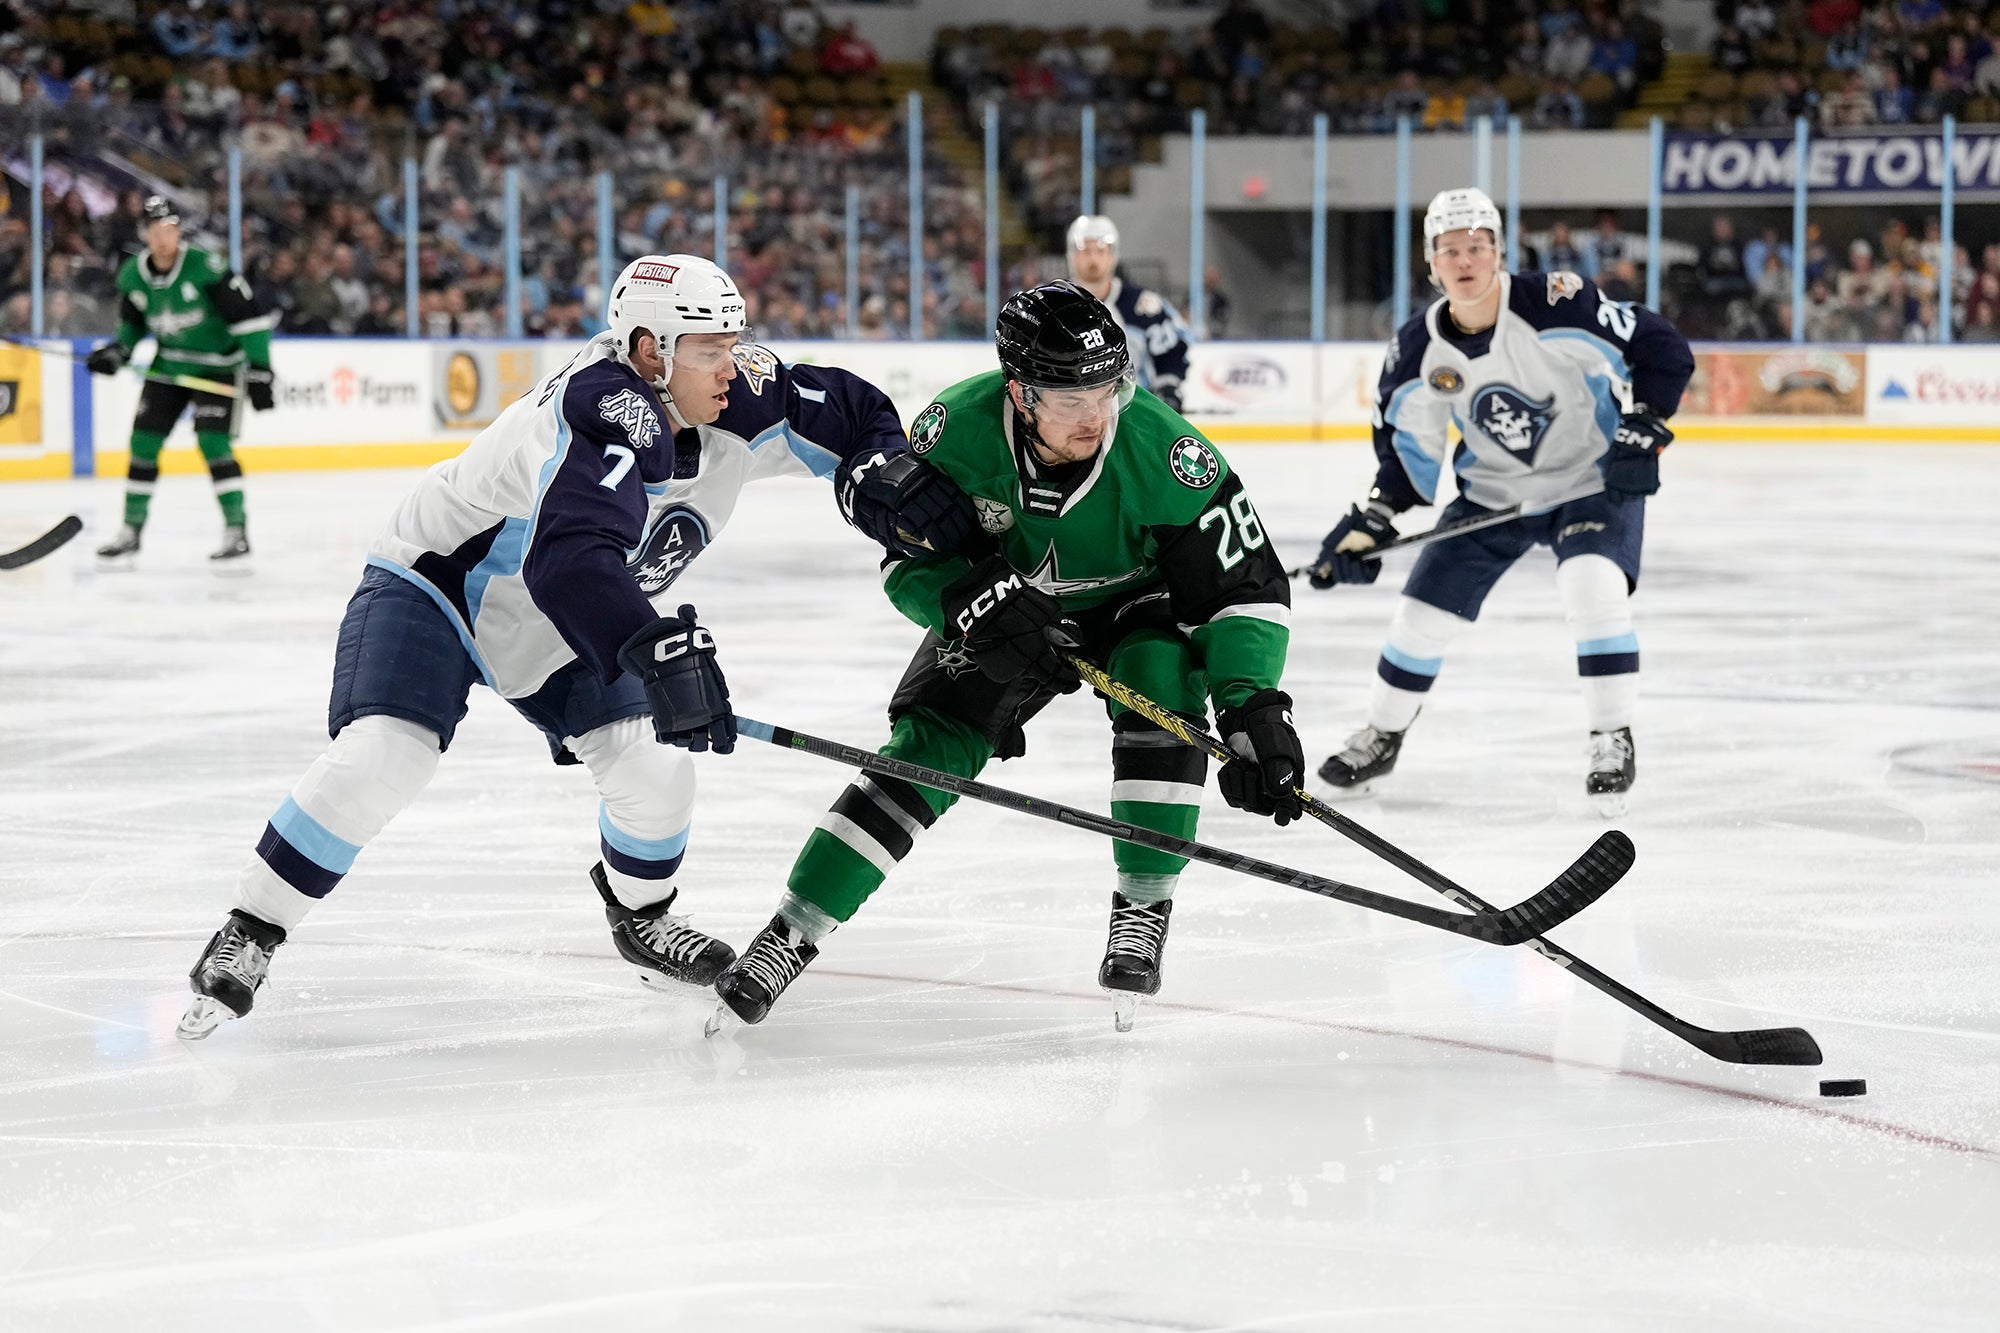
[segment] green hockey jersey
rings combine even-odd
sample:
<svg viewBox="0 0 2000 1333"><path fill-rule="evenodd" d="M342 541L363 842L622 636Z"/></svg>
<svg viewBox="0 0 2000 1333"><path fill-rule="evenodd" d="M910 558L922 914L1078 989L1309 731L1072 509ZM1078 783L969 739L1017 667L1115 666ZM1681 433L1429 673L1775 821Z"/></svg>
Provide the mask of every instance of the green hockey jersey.
<svg viewBox="0 0 2000 1333"><path fill-rule="evenodd" d="M1090 462L1053 469L1042 467L1022 440L1003 373L995 370L948 388L917 417L911 432L911 450L945 473L973 499L982 526L1011 565L1068 608L1080 609L1163 585L1175 620L1200 652L1217 706L1236 706L1257 690L1278 687L1289 641L1289 582L1240 480L1201 433L1152 394L1139 389L1117 419L1116 433ZM944 590L968 572L970 561L955 557L890 560L884 582L892 601L909 619L951 638L940 603Z"/></svg>
<svg viewBox="0 0 2000 1333"><path fill-rule="evenodd" d="M154 272L149 254L142 253L125 261L117 276L119 324L115 338L128 354L147 333L159 340L156 369L213 378L218 370L231 371L242 364L270 365L270 333L277 315L257 311L248 282L230 271L224 259L204 250L183 245L172 267L164 274Z"/></svg>

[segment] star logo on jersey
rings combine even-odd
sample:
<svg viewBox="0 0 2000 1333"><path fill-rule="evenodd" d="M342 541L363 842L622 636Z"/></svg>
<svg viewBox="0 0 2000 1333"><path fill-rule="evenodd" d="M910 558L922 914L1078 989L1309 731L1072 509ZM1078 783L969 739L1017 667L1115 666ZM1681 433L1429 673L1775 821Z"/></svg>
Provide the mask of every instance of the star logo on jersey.
<svg viewBox="0 0 2000 1333"><path fill-rule="evenodd" d="M660 420L656 411L634 389L626 389L601 401L598 412L601 418L624 431L633 449L649 448L661 434Z"/></svg>
<svg viewBox="0 0 2000 1333"><path fill-rule="evenodd" d="M645 536L638 549L628 554L627 565L642 593L650 599L670 587L687 565L705 549L709 539L708 530L699 515L687 507L677 506L663 512Z"/></svg>
<svg viewBox="0 0 2000 1333"><path fill-rule="evenodd" d="M949 410L941 403L934 402L927 407L914 422L911 429L911 450L920 456L926 453L937 444L941 438Z"/></svg>
<svg viewBox="0 0 2000 1333"><path fill-rule="evenodd" d="M942 643L936 650L936 669L944 672L949 678L954 679L976 669L976 663L960 639Z"/></svg>
<svg viewBox="0 0 2000 1333"><path fill-rule="evenodd" d="M1491 440L1500 445L1525 465L1532 466L1537 452L1554 418L1554 397L1538 401L1505 384L1493 384L1480 389L1471 402L1471 417L1478 429Z"/></svg>
<svg viewBox="0 0 2000 1333"><path fill-rule="evenodd" d="M1146 572L1143 567L1135 568L1120 574L1102 577L1066 578L1061 575L1055 544L1051 543L1039 564L1026 578L1032 586L1054 597L1080 594L1118 586L1145 577Z"/></svg>
<svg viewBox="0 0 2000 1333"><path fill-rule="evenodd" d="M997 535L1014 526L1015 517L1011 508L1005 502L974 497L973 502L982 530L989 534Z"/></svg>
<svg viewBox="0 0 2000 1333"><path fill-rule="evenodd" d="M1211 448L1202 440L1193 436L1183 436L1175 442L1170 453L1170 467L1175 477L1190 488L1203 489L1213 483L1220 471L1219 460Z"/></svg>
<svg viewBox="0 0 2000 1333"><path fill-rule="evenodd" d="M778 368L778 359L769 349L753 344L737 343L731 350L731 354L740 375L747 381L751 393L761 397L765 386L775 380Z"/></svg>

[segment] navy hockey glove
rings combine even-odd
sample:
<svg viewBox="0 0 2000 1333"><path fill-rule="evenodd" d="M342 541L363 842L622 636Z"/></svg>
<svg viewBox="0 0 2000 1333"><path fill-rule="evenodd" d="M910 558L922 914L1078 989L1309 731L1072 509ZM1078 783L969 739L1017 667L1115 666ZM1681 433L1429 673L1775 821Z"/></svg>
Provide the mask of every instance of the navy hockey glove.
<svg viewBox="0 0 2000 1333"><path fill-rule="evenodd" d="M717 753L731 753L737 734L726 683L717 662L713 636L696 622L695 607L684 603L675 617L661 617L634 634L619 650L618 662L642 683L651 711L657 740L699 753L712 747Z"/></svg>
<svg viewBox="0 0 2000 1333"><path fill-rule="evenodd" d="M979 527L973 503L947 475L903 449L873 449L842 462L833 473L838 502L844 515L854 527L893 551L907 556L952 553Z"/></svg>
<svg viewBox="0 0 2000 1333"><path fill-rule="evenodd" d="M1156 389L1154 394L1177 413L1182 413L1182 390L1177 384Z"/></svg>
<svg viewBox="0 0 2000 1333"><path fill-rule="evenodd" d="M128 362L131 352L116 341L96 348L89 353L85 362L87 369L92 373L102 375L116 375Z"/></svg>
<svg viewBox="0 0 2000 1333"><path fill-rule="evenodd" d="M965 649L984 676L1003 684L1028 676L1041 686L1064 694L1077 688L1081 680L1061 654L1050 632L1067 644L1074 644L1074 633L1068 629L1057 599L1033 586L998 554L978 563L966 576L946 589L941 599L947 632L962 635Z"/></svg>
<svg viewBox="0 0 2000 1333"><path fill-rule="evenodd" d="M1305 808L1296 790L1305 771L1302 745L1292 723L1290 695L1271 688L1253 693L1240 707L1221 709L1216 716L1225 744L1240 757L1222 767L1216 782L1227 804L1257 815L1271 816L1280 827L1302 817Z"/></svg>
<svg viewBox="0 0 2000 1333"><path fill-rule="evenodd" d="M246 367L245 378L246 393L251 407L259 412L272 410L275 406L274 391L274 376L271 367L253 365Z"/></svg>
<svg viewBox="0 0 2000 1333"><path fill-rule="evenodd" d="M1643 404L1636 404L1633 412L1622 415L1602 464L1606 490L1616 495L1644 496L1654 494L1659 488L1659 454L1675 437L1664 421Z"/></svg>
<svg viewBox="0 0 2000 1333"><path fill-rule="evenodd" d="M1365 509L1356 504L1325 539L1316 562L1308 571L1311 587L1324 590L1343 583L1370 584L1380 575L1380 560L1363 560L1358 554L1395 541L1398 533L1389 520L1390 512L1384 506L1372 503Z"/></svg>

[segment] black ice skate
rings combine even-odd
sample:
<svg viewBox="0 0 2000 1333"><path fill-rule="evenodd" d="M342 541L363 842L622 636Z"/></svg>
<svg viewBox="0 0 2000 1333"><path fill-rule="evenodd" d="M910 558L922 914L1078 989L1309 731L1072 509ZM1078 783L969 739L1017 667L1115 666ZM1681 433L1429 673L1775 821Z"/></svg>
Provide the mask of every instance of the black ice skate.
<svg viewBox="0 0 2000 1333"><path fill-rule="evenodd" d="M1156 994L1161 984L1162 958L1172 907L1172 899L1150 904L1134 903L1114 890L1107 949L1098 974L1099 985L1114 995L1114 1026L1119 1033L1132 1030L1141 997Z"/></svg>
<svg viewBox="0 0 2000 1333"><path fill-rule="evenodd" d="M1317 772L1321 780L1344 790L1365 791L1368 784L1393 772L1406 731L1381 731L1371 725L1364 727L1349 737L1342 750L1325 760Z"/></svg>
<svg viewBox="0 0 2000 1333"><path fill-rule="evenodd" d="M224 527L222 542L219 548L210 554L208 558L216 572L248 572L250 566L249 557L251 553L245 527L241 525L229 525Z"/></svg>
<svg viewBox="0 0 2000 1333"><path fill-rule="evenodd" d="M273 952L287 939L285 930L240 910L232 910L222 929L213 936L188 976L195 998L178 1025L177 1036L189 1040L199 1040L209 1035L226 1018L241 1018L251 1010L256 992L264 983Z"/></svg>
<svg viewBox="0 0 2000 1333"><path fill-rule="evenodd" d="M1636 778L1636 751L1630 728L1626 727L1610 731L1593 731L1590 736L1586 791L1598 813L1606 817L1615 817L1626 812L1629 792Z"/></svg>
<svg viewBox="0 0 2000 1333"><path fill-rule="evenodd" d="M658 902L636 909L625 907L614 895L601 862L591 868L590 877L604 901L607 918L618 953L637 967L641 984L658 991L673 992L678 988L670 983L705 987L714 983L718 974L737 957L729 945L704 933L669 911L678 894L676 889Z"/></svg>
<svg viewBox="0 0 2000 1333"><path fill-rule="evenodd" d="M721 1003L706 1025L705 1034L712 1037L732 1015L746 1024L760 1023L793 980L819 955L817 946L804 940L802 934L780 916L775 916L737 960L724 969L714 984Z"/></svg>
<svg viewBox="0 0 2000 1333"><path fill-rule="evenodd" d="M134 568L141 544L141 529L131 524L124 524L114 540L97 549L96 555L105 568L122 570Z"/></svg>

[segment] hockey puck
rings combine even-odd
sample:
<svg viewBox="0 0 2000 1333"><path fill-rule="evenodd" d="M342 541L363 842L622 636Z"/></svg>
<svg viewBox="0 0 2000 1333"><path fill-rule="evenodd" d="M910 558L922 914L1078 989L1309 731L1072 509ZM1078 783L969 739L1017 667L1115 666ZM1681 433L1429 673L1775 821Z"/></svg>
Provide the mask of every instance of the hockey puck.
<svg viewBox="0 0 2000 1333"><path fill-rule="evenodd" d="M1819 1083L1819 1094L1824 1097L1851 1097L1865 1095L1867 1090L1866 1079L1848 1079L1846 1080L1824 1080Z"/></svg>

